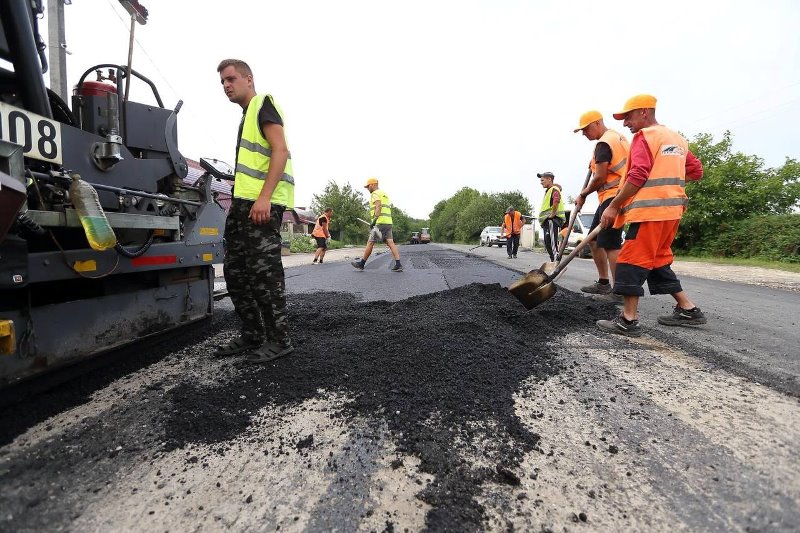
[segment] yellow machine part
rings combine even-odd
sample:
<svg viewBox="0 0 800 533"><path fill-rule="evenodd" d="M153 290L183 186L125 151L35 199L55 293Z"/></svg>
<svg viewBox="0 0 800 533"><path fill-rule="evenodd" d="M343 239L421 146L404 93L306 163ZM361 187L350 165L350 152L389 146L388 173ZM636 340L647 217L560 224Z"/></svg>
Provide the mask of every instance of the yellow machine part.
<svg viewBox="0 0 800 533"><path fill-rule="evenodd" d="M16 348L16 340L13 320L0 320L0 354L8 355L13 354Z"/></svg>

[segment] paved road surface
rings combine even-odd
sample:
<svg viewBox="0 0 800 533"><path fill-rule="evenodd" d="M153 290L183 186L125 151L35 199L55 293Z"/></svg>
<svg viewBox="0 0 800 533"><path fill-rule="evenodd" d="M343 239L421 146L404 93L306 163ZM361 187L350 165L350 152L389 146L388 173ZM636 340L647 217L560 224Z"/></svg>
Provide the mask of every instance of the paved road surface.
<svg viewBox="0 0 800 533"><path fill-rule="evenodd" d="M477 249L468 257L457 247L402 246L405 273L390 273L388 253L374 256L365 272L355 272L344 257L354 251L334 251L324 266L303 264L303 255L287 258L287 284L291 297L316 322L331 325L303 342L322 341L332 357L300 353L258 371L235 361L211 359L208 352L235 330L229 299L219 302L219 314L207 335L187 344L175 339L103 371L98 377L78 380L0 413L0 531L174 531L384 531L442 529L450 518L464 530L585 531L797 531L800 524L800 401L796 319L800 310L797 292L683 276L683 284L711 319L705 327L672 329L657 325L654 317L671 309L668 297L644 298L640 312L648 334L637 340L600 333L593 325L594 313L614 311L587 303L580 323L559 330L559 336L532 350L529 337L496 345L480 320L453 319L453 332L438 328L443 343L456 341L456 327L470 333L479 352L463 369L472 381L449 380L440 384L462 392L455 402L434 387L420 400L470 413L453 427L440 427L450 414L435 411L415 423L396 426L406 413L385 409L394 399L417 391L358 388L373 376L350 376L366 349L340 361L334 357L338 340L355 336L367 344L371 316L353 323L329 315L320 289L353 294L400 331L415 317L392 314L391 301L407 312L417 308L436 311L435 298L405 299L478 283L491 284L485 289L461 292L465 311L479 298L495 295L516 336L536 335L536 328L559 325L556 306L522 313L506 291L491 291L492 284L507 286L523 272L544 262L542 255L523 251L518 260L506 260L502 250ZM539 372L518 372L509 396L491 374L493 360L507 351ZM561 280L560 297L582 299L574 290L595 277L590 261L575 261ZM488 383L495 387L494 412L469 392ZM390 383L401 376L379 366L370 370ZM370 406L377 394L376 408L345 416L354 404ZM451 490L466 489L464 499L450 500ZM312 371L319 384L297 379ZM409 336L426 334L417 324ZM396 372L421 372L406 366ZM302 314L293 325L302 329Z"/></svg>

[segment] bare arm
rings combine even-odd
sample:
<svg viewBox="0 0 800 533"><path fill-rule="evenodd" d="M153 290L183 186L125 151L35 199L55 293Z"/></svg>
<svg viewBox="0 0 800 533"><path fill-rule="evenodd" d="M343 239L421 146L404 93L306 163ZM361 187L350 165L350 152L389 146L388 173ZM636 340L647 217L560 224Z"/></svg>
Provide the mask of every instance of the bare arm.
<svg viewBox="0 0 800 533"><path fill-rule="evenodd" d="M640 187L635 185L628 181L626 181L622 187L618 191L617 195L603 212L600 223L603 228L613 227L614 222L618 214L620 206L627 200L635 195L639 191Z"/></svg>

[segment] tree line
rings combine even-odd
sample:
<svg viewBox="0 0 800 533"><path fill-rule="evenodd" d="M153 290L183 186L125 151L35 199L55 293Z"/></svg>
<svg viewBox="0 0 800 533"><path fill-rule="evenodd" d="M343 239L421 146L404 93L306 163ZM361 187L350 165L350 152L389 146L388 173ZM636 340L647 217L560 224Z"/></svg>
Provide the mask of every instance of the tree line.
<svg viewBox="0 0 800 533"><path fill-rule="evenodd" d="M800 262L800 162L787 157L782 167L766 168L763 158L734 151L731 133L727 131L717 143L710 134L698 134L690 142L690 149L704 164L704 178L697 182L687 182L686 191L689 198L689 207L682 220L674 245L676 251L683 254L767 259L788 262ZM477 242L483 227L500 225L504 211L510 206L523 213L536 215L524 194L519 191L488 193L465 187L448 198L437 202L428 220L410 218L397 206L393 207L394 231L396 242L406 242L412 232L428 226L435 242ZM366 228L357 218L368 218L368 203L360 192L348 185L341 186L330 180L322 193L313 197L313 209L318 213L325 207L332 207L336 213L331 225L334 237L346 243L364 243ZM578 191L563 191L568 198Z"/></svg>

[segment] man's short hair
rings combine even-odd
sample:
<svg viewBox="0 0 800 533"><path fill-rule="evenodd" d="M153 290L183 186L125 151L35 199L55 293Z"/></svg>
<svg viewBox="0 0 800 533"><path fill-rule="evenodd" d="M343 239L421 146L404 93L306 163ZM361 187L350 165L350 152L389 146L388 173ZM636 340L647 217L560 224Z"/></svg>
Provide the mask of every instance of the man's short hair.
<svg viewBox="0 0 800 533"><path fill-rule="evenodd" d="M225 59L220 62L217 68L217 72L220 73L224 70L230 66L233 66L237 72L243 76L252 76L253 74L251 69L248 64L244 61L236 59Z"/></svg>

